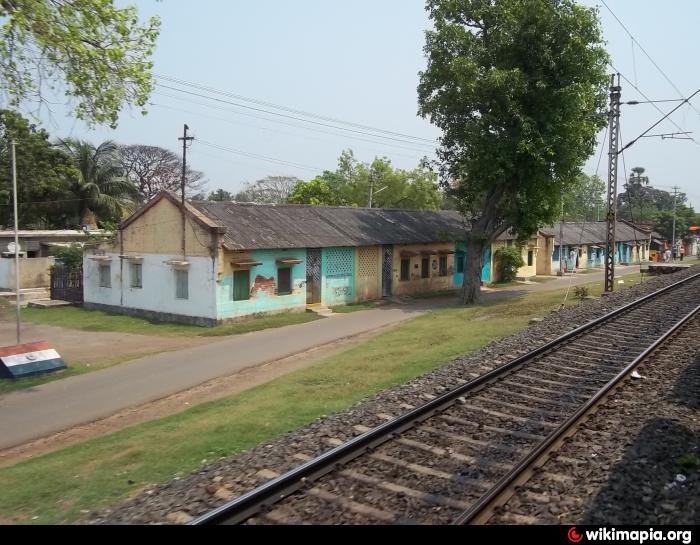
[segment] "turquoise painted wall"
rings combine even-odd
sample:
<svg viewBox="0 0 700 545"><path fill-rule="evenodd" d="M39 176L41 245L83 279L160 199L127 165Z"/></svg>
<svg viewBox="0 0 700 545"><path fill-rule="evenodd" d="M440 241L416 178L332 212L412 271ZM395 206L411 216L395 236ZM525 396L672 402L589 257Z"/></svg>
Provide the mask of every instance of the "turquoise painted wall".
<svg viewBox="0 0 700 545"><path fill-rule="evenodd" d="M491 247L484 248L484 265L482 269L481 282L491 282ZM464 273L457 273L457 268L455 264L454 270L455 270L453 279L454 287L459 288L463 286L464 278ZM466 242L457 242L455 247L456 255L461 252L465 255L465 270L466 268L466 261L468 260Z"/></svg>
<svg viewBox="0 0 700 545"><path fill-rule="evenodd" d="M328 306L344 304L354 302L356 298L355 283L355 248L349 247L331 247L322 249L322 285L321 294L322 302Z"/></svg>
<svg viewBox="0 0 700 545"><path fill-rule="evenodd" d="M293 310L304 311L306 306L306 249L297 249L293 250L261 250L249 252L250 258L263 264L250 268L250 283L249 287L250 299L241 301L233 301L233 273L225 274L217 285L217 317L222 320L242 317L262 313L273 313ZM279 266L275 260L281 257L292 257L302 260L300 264L291 265L292 273L292 295L277 295L277 270Z"/></svg>
<svg viewBox="0 0 700 545"><path fill-rule="evenodd" d="M464 273L458 273L457 268L456 261L454 267L453 284L455 288L460 288L463 286L464 278ZM466 257L466 242L456 242L455 247L455 261L460 254ZM466 258L465 260L464 259L466 269Z"/></svg>
<svg viewBox="0 0 700 545"><path fill-rule="evenodd" d="M484 249L484 265L482 269L482 274L481 278L482 282L491 283L491 260L492 250L490 246Z"/></svg>

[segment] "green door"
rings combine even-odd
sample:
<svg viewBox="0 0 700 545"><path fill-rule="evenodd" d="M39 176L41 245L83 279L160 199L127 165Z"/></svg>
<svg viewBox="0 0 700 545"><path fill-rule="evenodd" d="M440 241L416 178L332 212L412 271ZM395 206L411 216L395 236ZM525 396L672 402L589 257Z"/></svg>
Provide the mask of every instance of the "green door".
<svg viewBox="0 0 700 545"><path fill-rule="evenodd" d="M239 271L234 271L233 288L233 301L249 300L250 296L250 270L241 270Z"/></svg>

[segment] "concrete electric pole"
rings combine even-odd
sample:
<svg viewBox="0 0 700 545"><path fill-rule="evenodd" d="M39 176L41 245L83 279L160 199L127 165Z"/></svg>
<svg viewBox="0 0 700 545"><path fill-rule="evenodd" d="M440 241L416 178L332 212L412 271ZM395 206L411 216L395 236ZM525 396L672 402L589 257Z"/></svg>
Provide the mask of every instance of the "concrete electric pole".
<svg viewBox="0 0 700 545"><path fill-rule="evenodd" d="M677 249L675 236L676 232L676 214L677 204L678 186L673 186L674 194L673 220L672 227L672 236L671 243L672 261L675 262Z"/></svg>
<svg viewBox="0 0 700 545"><path fill-rule="evenodd" d="M181 241L183 260L186 256L186 222L185 199L186 175L186 158L187 142L194 140L194 137L188 136L186 132L190 129L187 124L184 124L183 132L183 136L177 139L182 141L183 145L182 171L181 178L181 202L182 224L182 237Z"/></svg>

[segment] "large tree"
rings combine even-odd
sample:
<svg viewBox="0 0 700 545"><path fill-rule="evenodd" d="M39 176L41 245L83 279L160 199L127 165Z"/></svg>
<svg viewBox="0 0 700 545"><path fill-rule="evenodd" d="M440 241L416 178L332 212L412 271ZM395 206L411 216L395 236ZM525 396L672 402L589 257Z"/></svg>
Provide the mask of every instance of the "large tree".
<svg viewBox="0 0 700 545"><path fill-rule="evenodd" d="M292 193L288 199L288 203L293 204L332 205L340 205L344 204L333 190L327 181L320 176L308 181L299 181L294 187Z"/></svg>
<svg viewBox="0 0 700 545"><path fill-rule="evenodd" d="M511 229L522 239L527 238L543 224L553 222L560 214L562 196L573 183L583 163L594 151L596 135L603 126L608 78L606 71L607 56L596 11L569 0L427 0L427 9L435 28L426 32L427 69L420 74L418 90L420 114L442 129L438 159L444 187L455 197L470 229L467 235L467 264L461 296L462 303L476 303L480 297L480 281L484 248L506 229Z"/></svg>
<svg viewBox="0 0 700 545"><path fill-rule="evenodd" d="M85 141L74 139L59 140L59 145L71 156L77 169L77 175L71 181L70 190L74 196L75 205L74 210L82 225L96 225L98 219L104 222L118 222L134 209L134 205L141 199L138 191L129 179L125 177L120 162L118 145L112 141L105 141L97 146Z"/></svg>
<svg viewBox="0 0 700 545"><path fill-rule="evenodd" d="M173 152L157 146L137 145L124 145L119 148L121 163L124 173L136 187L143 198L147 200L163 190L180 192L182 180L182 158ZM186 192L190 193L199 192L205 184L203 172L193 170L187 165L185 177Z"/></svg>
<svg viewBox="0 0 700 545"><path fill-rule="evenodd" d="M618 214L621 218L643 224L654 224L660 212L673 210L674 197L670 192L655 188L650 185L650 177L645 174L646 170L642 167L634 167L630 173L629 178L625 184L624 191L618 195ZM677 197L677 203L684 203L686 199L685 194L681 193Z"/></svg>
<svg viewBox="0 0 700 545"><path fill-rule="evenodd" d="M114 0L0 0L0 15L3 24L0 28L0 76L3 92L13 107L28 100L35 100L40 104L46 102L44 94L47 90L59 91L75 100L74 115L90 123L109 123L112 127L116 126L120 109L128 104L144 109L153 87L151 57L159 31L159 18L153 17L143 26L139 25L136 7L115 7Z"/></svg>
<svg viewBox="0 0 700 545"><path fill-rule="evenodd" d="M32 124L18 113L8 110L0 110L0 229L12 224L11 142L15 140L18 184L18 219L21 228L63 228L72 221L65 212L72 198L69 192L70 182L77 174L69 155L53 146L46 131Z"/></svg>
<svg viewBox="0 0 700 545"><path fill-rule="evenodd" d="M253 183L249 183L244 186L243 190L237 193L235 197L235 201L246 202L253 202L263 204L282 204L286 203L299 179L292 176L269 176Z"/></svg>
<svg viewBox="0 0 700 545"><path fill-rule="evenodd" d="M563 199L564 217L565 221L583 221L587 222L600 220L605 217L606 212L605 191L606 187L604 182L596 175L589 175L582 173L575 177L571 186L564 195Z"/></svg>
<svg viewBox="0 0 700 545"><path fill-rule="evenodd" d="M288 202L297 203L356 206L363 207L369 204L370 183L373 189L372 206L378 208L439 209L442 203L442 199L437 182L437 175L423 162L411 171L393 167L390 160L386 157L376 158L371 163L361 162L356 158L351 150L344 150L338 160L338 169L334 172L328 171L308 182L298 182Z"/></svg>

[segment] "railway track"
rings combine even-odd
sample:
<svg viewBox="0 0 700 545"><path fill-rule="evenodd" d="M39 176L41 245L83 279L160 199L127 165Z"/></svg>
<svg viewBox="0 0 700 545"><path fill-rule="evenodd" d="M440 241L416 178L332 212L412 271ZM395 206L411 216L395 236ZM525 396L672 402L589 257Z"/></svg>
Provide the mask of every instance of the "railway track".
<svg viewBox="0 0 700 545"><path fill-rule="evenodd" d="M419 407L407 407L407 412L344 443L327 437L329 451L194 520L190 524L300 524L475 523L486 521L496 506L568 435L579 420L678 328L700 310L697 295L700 285L700 275L694 275L601 317L440 396Z"/></svg>

